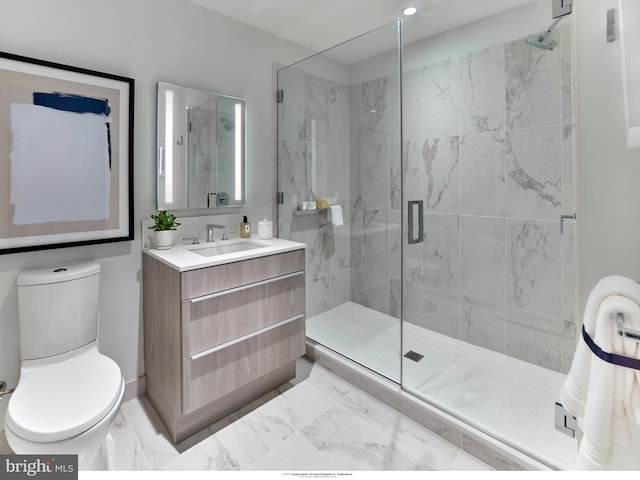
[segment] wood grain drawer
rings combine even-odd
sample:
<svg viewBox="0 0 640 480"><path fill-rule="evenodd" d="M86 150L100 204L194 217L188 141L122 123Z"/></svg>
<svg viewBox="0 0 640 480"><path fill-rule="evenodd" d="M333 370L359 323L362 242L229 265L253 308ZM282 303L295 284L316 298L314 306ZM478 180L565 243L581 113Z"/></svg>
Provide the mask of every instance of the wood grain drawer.
<svg viewBox="0 0 640 480"><path fill-rule="evenodd" d="M181 276L181 301L209 294L263 280L304 270L305 264L304 249L220 265L184 272Z"/></svg>
<svg viewBox="0 0 640 480"><path fill-rule="evenodd" d="M264 355L263 359L264 371L266 373L275 369L305 354L305 326L304 317L295 321L286 323L277 328L266 331L263 335L264 343Z"/></svg>
<svg viewBox="0 0 640 480"><path fill-rule="evenodd" d="M182 302L182 353L183 359L203 351L265 327L302 314L305 310L305 289L304 271L291 274L240 287Z"/></svg>
<svg viewBox="0 0 640 480"><path fill-rule="evenodd" d="M304 316L298 316L223 345L190 357L183 361L183 391L182 414L188 414L226 395L269 372L295 359L304 353Z"/></svg>

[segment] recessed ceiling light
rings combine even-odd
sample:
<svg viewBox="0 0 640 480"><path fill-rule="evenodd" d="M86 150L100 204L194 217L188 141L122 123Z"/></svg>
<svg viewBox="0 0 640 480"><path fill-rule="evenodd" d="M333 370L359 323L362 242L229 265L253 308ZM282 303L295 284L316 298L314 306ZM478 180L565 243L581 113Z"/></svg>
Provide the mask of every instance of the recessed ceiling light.
<svg viewBox="0 0 640 480"><path fill-rule="evenodd" d="M413 7L408 7L403 10L403 14L406 16L410 16L416 13L417 12L417 8Z"/></svg>

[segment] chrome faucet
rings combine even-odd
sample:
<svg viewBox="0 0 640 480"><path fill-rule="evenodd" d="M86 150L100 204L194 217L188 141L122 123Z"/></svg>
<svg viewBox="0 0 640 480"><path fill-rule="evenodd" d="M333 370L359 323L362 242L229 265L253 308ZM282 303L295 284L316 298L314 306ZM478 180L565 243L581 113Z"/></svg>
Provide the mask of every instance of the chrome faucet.
<svg viewBox="0 0 640 480"><path fill-rule="evenodd" d="M188 237L181 239L184 241L190 240L191 242L191 244L199 244L199 239L196 235L195 237Z"/></svg>
<svg viewBox="0 0 640 480"><path fill-rule="evenodd" d="M234 236L234 233L230 232L224 232L221 239L224 240L228 240Z"/></svg>
<svg viewBox="0 0 640 480"><path fill-rule="evenodd" d="M207 229L207 242L214 242L214 228L222 229L227 227L225 225L215 224L208 224L206 225Z"/></svg>

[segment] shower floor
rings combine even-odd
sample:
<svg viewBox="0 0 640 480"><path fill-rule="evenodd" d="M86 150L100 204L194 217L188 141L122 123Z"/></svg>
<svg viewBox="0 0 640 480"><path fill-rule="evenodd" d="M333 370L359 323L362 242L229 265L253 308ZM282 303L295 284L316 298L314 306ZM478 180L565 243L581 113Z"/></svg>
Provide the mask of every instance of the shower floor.
<svg viewBox="0 0 640 480"><path fill-rule="evenodd" d="M404 358L401 366L400 343L400 320L352 302L348 302L306 320L306 333L309 338L400 384L401 368L403 389L436 404L450 413L557 468L564 470L574 470L576 450L575 440L554 430L555 404L565 375L436 333L409 323L404 325L402 354L412 351L424 356L419 362Z"/></svg>

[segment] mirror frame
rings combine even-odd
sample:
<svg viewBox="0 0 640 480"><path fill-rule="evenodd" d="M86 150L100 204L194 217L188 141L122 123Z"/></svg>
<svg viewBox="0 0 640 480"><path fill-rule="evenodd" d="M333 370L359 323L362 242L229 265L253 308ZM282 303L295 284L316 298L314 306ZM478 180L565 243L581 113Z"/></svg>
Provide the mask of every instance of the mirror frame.
<svg viewBox="0 0 640 480"><path fill-rule="evenodd" d="M214 209L246 206L246 99L165 82L157 82L157 136L156 163L157 209L162 210L210 210ZM204 170L212 172L207 175L196 175L203 178L209 178L207 185L199 185L204 188L202 203L193 203L192 196L195 185L190 185L190 179L194 178L191 170L196 168L193 163L193 158L189 158L189 131L191 127L188 112L200 105L214 101L220 98L227 99L235 102L234 117L240 119L240 130L234 122L232 129L234 133L233 142L242 148L234 148L233 157L233 192L219 192L211 183L211 178L216 185L220 169L212 165L206 165ZM193 97L207 100L196 105L189 105ZM226 119L220 119L215 125L227 130L228 120L224 126L219 125ZM217 130L210 133L218 142L219 136ZM170 116L166 115L169 109L175 113Z"/></svg>

